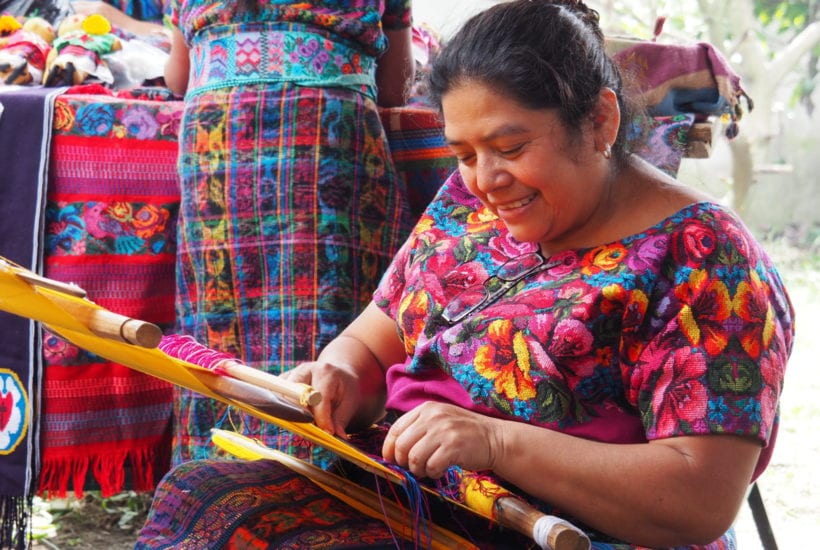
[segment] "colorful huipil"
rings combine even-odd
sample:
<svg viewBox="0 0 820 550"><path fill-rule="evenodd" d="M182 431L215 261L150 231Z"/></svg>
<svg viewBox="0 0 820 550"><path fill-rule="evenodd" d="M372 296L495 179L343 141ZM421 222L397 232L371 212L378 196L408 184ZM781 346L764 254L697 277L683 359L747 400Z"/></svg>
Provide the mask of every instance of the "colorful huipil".
<svg viewBox="0 0 820 550"><path fill-rule="evenodd" d="M383 29L410 26L409 1L355 1L314 3L260 2L255 14L241 9L241 2L196 1L172 3L172 19L181 29L191 50L191 70L180 142L181 207L178 250L178 330L214 349L230 353L248 364L277 374L313 357L366 306L382 274L412 227L404 186L393 165L375 101L375 61L388 47ZM210 429L226 420L224 406L185 390L178 391L174 462L211 455ZM251 417L232 418L233 423L269 445L299 456L309 455L302 444Z"/></svg>
<svg viewBox="0 0 820 550"><path fill-rule="evenodd" d="M615 443L635 443L686 435L728 433L756 437L764 447L755 472L757 477L769 462L778 425L778 401L793 340L793 310L777 271L742 223L728 210L709 201L691 205L638 234L592 248L567 250L544 260L542 268L514 283L509 291L451 325L441 316L447 305L478 288L494 289L492 276L504 262L537 251L537 244L516 242L501 221L468 192L456 172L442 188L391 265L374 298L397 323L409 360L388 369L388 408L405 412L425 401L449 402L497 417L516 420L594 440ZM730 542L716 542L721 549Z"/></svg>

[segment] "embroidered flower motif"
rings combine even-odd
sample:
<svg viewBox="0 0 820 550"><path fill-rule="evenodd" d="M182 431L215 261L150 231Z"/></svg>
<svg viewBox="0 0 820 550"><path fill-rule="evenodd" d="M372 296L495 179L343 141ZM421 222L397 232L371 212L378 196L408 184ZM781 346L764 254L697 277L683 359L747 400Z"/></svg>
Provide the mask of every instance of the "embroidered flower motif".
<svg viewBox="0 0 820 550"><path fill-rule="evenodd" d="M677 261L685 265L690 264L699 264L713 253L716 247L717 242L715 233L712 229L701 222L687 224L680 232L673 248L673 253Z"/></svg>
<svg viewBox="0 0 820 550"><path fill-rule="evenodd" d="M84 133L91 136L106 136L111 130L115 120L115 114L114 109L110 104L102 103L91 103L80 107L77 112L77 120L79 125Z"/></svg>
<svg viewBox="0 0 820 550"><path fill-rule="evenodd" d="M616 243L594 248L585 256L584 261L586 265L581 271L586 275L593 275L605 271L611 271L618 267L626 256L626 249L621 243Z"/></svg>
<svg viewBox="0 0 820 550"><path fill-rule="evenodd" d="M112 218L121 222L130 222L133 216L133 211L132 204L124 201L117 201L107 207L107 212Z"/></svg>
<svg viewBox="0 0 820 550"><path fill-rule="evenodd" d="M732 304L728 290L723 282L717 279L710 279L706 270L693 270L688 280L675 288L675 294L683 304L678 315L678 320L682 331L692 346L702 346L711 355L717 355L725 348L728 342L728 334L723 324L730 317L732 310Z"/></svg>
<svg viewBox="0 0 820 550"><path fill-rule="evenodd" d="M737 288L733 302L733 311L745 322L744 329L740 336L741 345L751 358L757 359L763 350L768 349L774 335L775 329L774 311L771 303L768 299L768 287L761 281L757 272L751 271L748 281L741 281Z"/></svg>
<svg viewBox="0 0 820 550"><path fill-rule="evenodd" d="M679 434L694 433L693 426L705 417L708 401L706 389L700 379L706 371L706 365L704 355L687 348L678 351L674 351L669 354L659 370L660 374L654 393L652 408L656 421L655 431L658 436L663 437Z"/></svg>
<svg viewBox="0 0 820 550"><path fill-rule="evenodd" d="M168 211L151 204L147 204L143 206L134 214L132 222L135 229L135 234L142 239L148 239L158 233L164 231L170 216Z"/></svg>
<svg viewBox="0 0 820 550"><path fill-rule="evenodd" d="M54 114L53 129L57 132L69 132L72 128L75 122L75 116L74 111L67 103L59 101L54 101Z"/></svg>
<svg viewBox="0 0 820 550"><path fill-rule="evenodd" d="M137 106L126 110L127 111L119 118L127 130L128 134L138 139L152 139L158 133L159 125L154 117L154 114L147 108Z"/></svg>
<svg viewBox="0 0 820 550"><path fill-rule="evenodd" d="M507 320L497 320L490 323L487 332L488 345L478 347L474 364L477 372L486 378L495 381L494 388L501 395L510 400L514 399L527 400L535 397L535 388L530 375L530 355L523 334L513 330L513 324Z"/></svg>

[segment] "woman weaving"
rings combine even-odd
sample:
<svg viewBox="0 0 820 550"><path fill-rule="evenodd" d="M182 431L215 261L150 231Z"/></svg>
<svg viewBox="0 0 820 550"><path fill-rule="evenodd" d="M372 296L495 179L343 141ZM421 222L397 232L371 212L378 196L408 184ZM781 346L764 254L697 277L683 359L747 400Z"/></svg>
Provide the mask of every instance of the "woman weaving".
<svg viewBox="0 0 820 550"><path fill-rule="evenodd" d="M735 548L732 524L749 485L764 470L770 458L778 424L778 403L793 336L793 313L785 290L769 258L734 214L707 197L683 186L627 152L622 121L628 116L618 71L605 53L596 13L577 1L521 0L500 4L472 18L444 48L433 66L429 88L444 117L446 136L460 167L442 188L391 265L368 308L311 362L300 365L285 376L314 386L325 398L313 410L317 425L343 438L379 421L384 431L381 455L423 479L440 479L453 466L485 473L529 496L534 504L586 526L596 548ZM186 463L171 473L160 487L141 541L148 548L180 526L169 518L193 513L184 506L197 506L196 489L205 485L235 487L252 478L262 485L260 511L241 521L233 536L267 541L256 547L291 548L295 531L322 533L332 528L306 510L295 529L281 515L297 506L276 483L283 475L275 464L210 462ZM348 521L347 541L390 544L389 533L339 504L326 505ZM527 547L515 534L472 526L468 537L484 548ZM433 520L458 532L459 522L442 513Z"/></svg>

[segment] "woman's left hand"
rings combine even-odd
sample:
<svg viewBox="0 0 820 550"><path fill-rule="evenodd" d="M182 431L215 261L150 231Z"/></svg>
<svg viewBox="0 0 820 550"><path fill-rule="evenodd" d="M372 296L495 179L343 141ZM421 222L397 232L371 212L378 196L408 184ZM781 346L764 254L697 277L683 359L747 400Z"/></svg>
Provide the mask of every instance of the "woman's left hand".
<svg viewBox="0 0 820 550"><path fill-rule="evenodd" d="M489 417L452 405L430 402L421 405L400 417L390 428L383 444L383 458L411 471L417 477L437 478L443 476L449 466L456 465L469 470L482 470L493 469L503 450L503 421Z"/></svg>

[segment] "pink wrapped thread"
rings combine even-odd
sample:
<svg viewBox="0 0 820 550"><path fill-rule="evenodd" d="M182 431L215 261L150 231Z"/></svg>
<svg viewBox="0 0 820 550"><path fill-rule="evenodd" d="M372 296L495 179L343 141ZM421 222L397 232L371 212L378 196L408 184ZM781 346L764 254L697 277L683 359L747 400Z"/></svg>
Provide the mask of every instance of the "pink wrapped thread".
<svg viewBox="0 0 820 550"><path fill-rule="evenodd" d="M171 356L203 367L221 374L227 374L223 367L225 363L230 362L242 364L229 354L208 348L189 335L169 334L171 335L164 335L157 347L165 353Z"/></svg>
<svg viewBox="0 0 820 550"><path fill-rule="evenodd" d="M289 381L244 364L229 354L211 349L198 342L191 335L165 334L157 347L169 356L206 368L219 374L233 377L263 387L295 401L305 407L317 405L321 400L321 394L309 385Z"/></svg>

